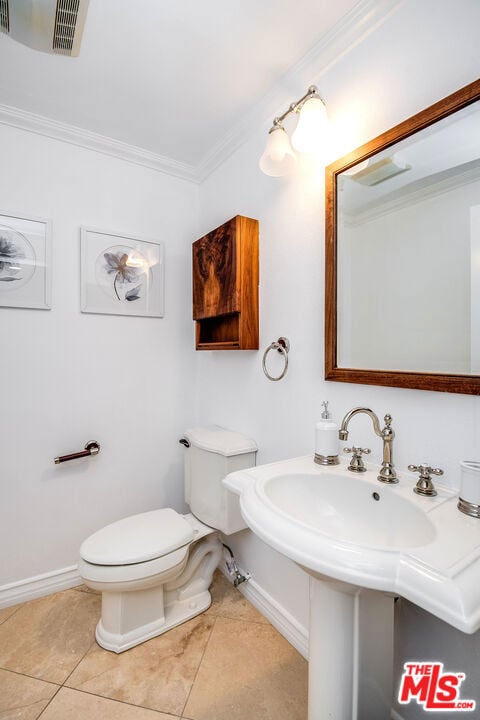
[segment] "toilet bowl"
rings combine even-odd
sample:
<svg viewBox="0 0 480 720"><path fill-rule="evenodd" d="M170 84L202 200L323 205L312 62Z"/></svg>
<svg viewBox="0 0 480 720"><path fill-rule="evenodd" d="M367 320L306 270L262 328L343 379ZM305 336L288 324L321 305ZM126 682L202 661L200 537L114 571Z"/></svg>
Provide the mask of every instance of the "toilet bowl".
<svg viewBox="0 0 480 720"><path fill-rule="evenodd" d="M242 435L214 426L189 430L181 442L185 444L185 498L190 505L191 513L182 515L170 508L164 508L123 518L97 531L83 542L80 549L79 573L85 585L102 593L102 612L96 630L96 641L106 649L119 653L162 633L206 610L211 602L209 588L214 572L222 557L222 543L219 532L229 535L246 527L240 513L238 497L227 492L222 485L222 479L229 472L254 465L257 447L252 440Z"/></svg>

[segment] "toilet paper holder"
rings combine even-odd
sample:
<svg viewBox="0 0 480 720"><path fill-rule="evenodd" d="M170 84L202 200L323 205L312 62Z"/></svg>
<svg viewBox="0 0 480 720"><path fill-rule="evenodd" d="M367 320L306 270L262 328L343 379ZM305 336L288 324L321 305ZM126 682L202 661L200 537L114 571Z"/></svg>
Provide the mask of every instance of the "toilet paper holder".
<svg viewBox="0 0 480 720"><path fill-rule="evenodd" d="M85 445L83 451L78 452L56 457L54 459L54 463L58 464L72 460L90 456L98 454L100 451L100 444L96 441L88 441Z"/></svg>

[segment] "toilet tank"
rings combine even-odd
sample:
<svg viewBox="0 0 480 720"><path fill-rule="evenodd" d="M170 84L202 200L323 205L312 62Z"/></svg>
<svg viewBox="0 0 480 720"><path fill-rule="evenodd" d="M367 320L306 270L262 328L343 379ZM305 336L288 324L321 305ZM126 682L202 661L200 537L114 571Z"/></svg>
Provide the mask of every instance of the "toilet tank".
<svg viewBox="0 0 480 720"><path fill-rule="evenodd" d="M247 527L240 513L239 497L223 487L222 480L230 472L255 466L255 460L257 449L256 443L249 437L217 426L191 428L185 432L185 437L191 445L185 449L184 460L185 498L193 515L208 526L218 529L226 535L230 535Z"/></svg>

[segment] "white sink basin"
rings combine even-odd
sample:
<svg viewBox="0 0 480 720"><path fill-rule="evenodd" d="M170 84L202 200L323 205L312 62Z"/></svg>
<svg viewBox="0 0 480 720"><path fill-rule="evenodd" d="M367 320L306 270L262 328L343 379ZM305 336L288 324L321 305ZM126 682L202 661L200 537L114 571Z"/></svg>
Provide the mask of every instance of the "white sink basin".
<svg viewBox="0 0 480 720"><path fill-rule="evenodd" d="M327 470L321 474L315 473L305 473L278 475L265 481L262 488L265 497L280 513L330 538L371 547L387 548L413 547L429 543L435 538L435 528L428 516L414 501L410 501L369 479L359 482L359 477L352 474L341 479Z"/></svg>

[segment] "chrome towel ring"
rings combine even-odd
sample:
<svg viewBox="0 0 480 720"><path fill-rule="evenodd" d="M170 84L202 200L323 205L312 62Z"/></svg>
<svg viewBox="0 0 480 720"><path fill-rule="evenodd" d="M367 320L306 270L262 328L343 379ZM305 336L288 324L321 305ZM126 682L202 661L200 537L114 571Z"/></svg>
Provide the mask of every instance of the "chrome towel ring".
<svg viewBox="0 0 480 720"><path fill-rule="evenodd" d="M264 373L269 380L274 381L281 380L286 374L288 367L288 355L290 348L290 341L285 337L279 337L277 341L272 342L265 351L263 356L262 365ZM279 376L273 377L268 371L266 365L266 359L270 350L276 350L283 354L285 363L284 369Z"/></svg>

